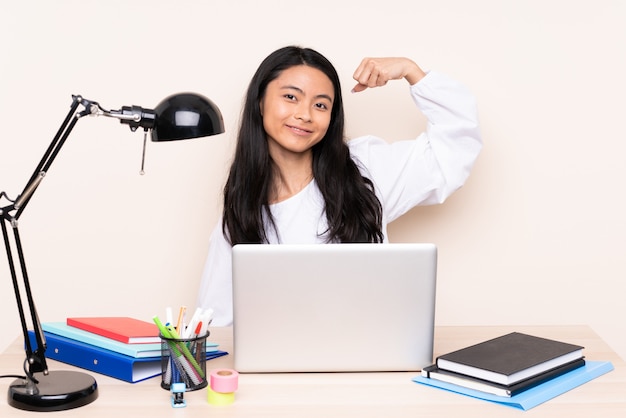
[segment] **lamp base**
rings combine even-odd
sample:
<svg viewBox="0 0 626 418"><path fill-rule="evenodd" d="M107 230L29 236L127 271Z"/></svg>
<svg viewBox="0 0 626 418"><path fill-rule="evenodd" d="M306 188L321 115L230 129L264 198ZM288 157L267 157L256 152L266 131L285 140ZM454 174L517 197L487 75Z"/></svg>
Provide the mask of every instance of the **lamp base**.
<svg viewBox="0 0 626 418"><path fill-rule="evenodd" d="M27 379L19 379L14 381L9 388L8 399L9 405L22 410L37 411L43 412L65 410L85 406L98 398L97 384L94 378L87 374L73 371L50 371L48 375L41 373L35 373L35 378L40 382L36 384Z"/></svg>

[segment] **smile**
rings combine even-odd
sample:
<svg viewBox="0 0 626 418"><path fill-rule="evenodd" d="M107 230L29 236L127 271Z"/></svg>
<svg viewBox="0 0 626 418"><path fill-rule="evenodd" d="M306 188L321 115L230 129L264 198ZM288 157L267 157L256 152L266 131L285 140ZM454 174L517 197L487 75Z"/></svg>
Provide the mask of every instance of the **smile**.
<svg viewBox="0 0 626 418"><path fill-rule="evenodd" d="M301 133L308 134L313 133L311 132L313 131L302 128L296 127L298 126L287 125L288 128L293 131L297 133Z"/></svg>

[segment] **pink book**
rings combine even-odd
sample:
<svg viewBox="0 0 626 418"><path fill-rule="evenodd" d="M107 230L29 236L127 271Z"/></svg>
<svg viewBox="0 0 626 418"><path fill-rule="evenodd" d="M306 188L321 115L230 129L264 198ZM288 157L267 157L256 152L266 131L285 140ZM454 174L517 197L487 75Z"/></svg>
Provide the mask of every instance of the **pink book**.
<svg viewBox="0 0 626 418"><path fill-rule="evenodd" d="M67 318L67 325L71 326L118 341L129 344L154 343L160 342L159 331L157 326L153 323L129 317L76 317L72 318Z"/></svg>

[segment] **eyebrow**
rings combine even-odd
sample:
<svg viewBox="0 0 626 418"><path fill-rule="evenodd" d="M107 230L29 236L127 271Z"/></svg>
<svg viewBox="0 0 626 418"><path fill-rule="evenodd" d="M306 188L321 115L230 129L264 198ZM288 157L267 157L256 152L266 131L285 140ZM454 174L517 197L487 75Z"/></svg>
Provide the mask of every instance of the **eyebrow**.
<svg viewBox="0 0 626 418"><path fill-rule="evenodd" d="M288 85L281 87L281 89L286 90L295 90L301 93L301 94L305 94L303 90L300 88L296 86L291 85ZM320 94L315 96L316 98L321 99L326 99L331 103L333 103L332 97L326 94Z"/></svg>

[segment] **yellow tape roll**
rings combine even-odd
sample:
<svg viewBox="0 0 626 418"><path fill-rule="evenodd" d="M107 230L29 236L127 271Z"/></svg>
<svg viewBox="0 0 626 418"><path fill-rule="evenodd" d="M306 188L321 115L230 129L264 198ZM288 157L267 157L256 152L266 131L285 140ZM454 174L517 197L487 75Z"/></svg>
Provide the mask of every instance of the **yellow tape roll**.
<svg viewBox="0 0 626 418"><path fill-rule="evenodd" d="M207 399L209 404L219 406L224 405L228 405L233 403L235 398L235 392L225 393L220 393L216 392L209 386L207 389Z"/></svg>

